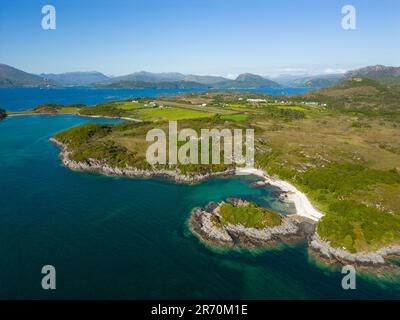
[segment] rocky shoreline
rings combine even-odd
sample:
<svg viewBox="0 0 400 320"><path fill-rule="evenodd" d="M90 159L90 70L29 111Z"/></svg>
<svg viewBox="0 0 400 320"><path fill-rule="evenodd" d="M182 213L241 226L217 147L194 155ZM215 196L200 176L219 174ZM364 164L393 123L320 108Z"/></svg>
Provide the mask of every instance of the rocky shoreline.
<svg viewBox="0 0 400 320"><path fill-rule="evenodd" d="M367 252L351 253L344 249L332 247L329 242L321 239L316 232L311 238L309 242L309 251L310 255L320 261L322 261L326 264L349 264L357 266L363 269L390 268L395 267L386 259L393 257L400 257L400 246L395 246L385 247L373 252Z"/></svg>
<svg viewBox="0 0 400 320"><path fill-rule="evenodd" d="M192 232L203 241L211 245L224 248L228 247L251 248L265 246L275 245L279 243L306 239L314 231L314 226L312 222L302 220L295 216L285 216L281 215L281 225L273 227L264 227L263 229L249 228L240 225L214 223L222 218L219 213L220 209L224 204L228 203L234 206L244 206L249 205L247 201L240 199L228 199L226 202L222 201L218 203L210 203L204 208L197 208L193 209L189 222Z"/></svg>
<svg viewBox="0 0 400 320"><path fill-rule="evenodd" d="M214 177L223 176L231 176L235 174L235 169L230 169L225 171L202 174L183 175L173 170L148 170L132 168L117 168L108 166L106 162L95 159L90 159L89 163L73 161L69 158L70 152L66 145L54 138L48 140L61 148L60 157L64 166L72 170L77 171L95 172L111 176L121 176L143 178L164 178L172 180L178 183L186 183L191 184L200 182Z"/></svg>
<svg viewBox="0 0 400 320"><path fill-rule="evenodd" d="M304 239L308 239L308 254L317 260L329 265L336 264L352 264L364 269L371 270L384 269L393 267L387 258L400 257L400 246L385 247L373 252L351 253L342 248L332 247L329 242L321 239L315 231L315 220L309 219L303 215L297 215L283 216L281 226L261 230L244 228L243 226L226 226L222 229L215 228L212 224L211 216L215 215L213 212L218 204L210 204L205 208L194 208L189 222L192 231L203 241L211 245L219 247L256 247L272 245L279 243ZM60 157L64 166L75 171L95 172L111 176L121 176L143 178L165 178L179 183L194 184L218 176L232 176L236 174L236 169L206 174L183 175L171 170L144 170L133 168L114 168L109 166L103 161L92 159L89 163L72 161L69 157L70 152L67 146L54 138L49 138L50 141L61 148ZM268 185L274 185L266 178L264 181L253 183L253 187L264 187ZM280 194L281 201L291 201L289 191L282 190Z"/></svg>
<svg viewBox="0 0 400 320"><path fill-rule="evenodd" d="M281 243L288 243L300 240L307 240L309 256L326 265L352 265L356 267L360 270L371 272L377 272L398 269L395 265L389 262L387 258L396 258L400 257L400 247L396 246L382 248L374 252L351 253L341 248L335 248L331 246L329 242L321 239L315 231L315 222L309 219L296 215L282 216L282 222L280 226L269 228L267 227L263 229L247 228L241 225L229 225L215 224L215 220L219 221L221 218L219 211L222 205L226 203L232 203L244 201L240 199L228 199L226 202L222 201L218 203L209 203L205 208L193 208L189 223L192 233L203 242L214 247L223 248L255 248L275 246Z"/></svg>

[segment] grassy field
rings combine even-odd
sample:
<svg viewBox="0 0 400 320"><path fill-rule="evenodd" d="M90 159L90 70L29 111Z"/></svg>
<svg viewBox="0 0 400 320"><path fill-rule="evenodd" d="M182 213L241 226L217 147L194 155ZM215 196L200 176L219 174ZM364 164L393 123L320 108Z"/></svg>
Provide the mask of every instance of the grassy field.
<svg viewBox="0 0 400 320"><path fill-rule="evenodd" d="M145 121L167 121L180 120L201 118L205 118L212 117L213 113L206 112L186 109L169 107L165 107L161 108L157 108L141 109L136 111L133 115L135 118Z"/></svg>

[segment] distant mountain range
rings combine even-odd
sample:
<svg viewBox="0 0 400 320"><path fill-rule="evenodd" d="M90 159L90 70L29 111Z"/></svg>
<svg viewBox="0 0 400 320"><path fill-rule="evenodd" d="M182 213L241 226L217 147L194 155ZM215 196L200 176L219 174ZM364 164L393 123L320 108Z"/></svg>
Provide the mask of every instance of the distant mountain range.
<svg viewBox="0 0 400 320"><path fill-rule="evenodd" d="M136 81L153 82L157 82L170 81L168 82L177 81L184 81L195 82L208 85L208 84L212 84L229 80L225 78L217 76L187 75L179 73L154 73L143 71L139 71L141 72L136 72L128 75L117 77L111 78L108 80L112 82L127 81Z"/></svg>
<svg viewBox="0 0 400 320"><path fill-rule="evenodd" d="M290 87L297 87L320 88L324 88L332 86L344 79L344 74L323 74L325 75L307 76L303 76L299 77L293 76L287 76L279 77L274 80L285 86Z"/></svg>
<svg viewBox="0 0 400 320"><path fill-rule="evenodd" d="M205 89L207 88L211 88L211 86L205 85L197 82L187 81L159 81L155 82L136 80L120 80L118 81L100 82L93 84L94 87L99 88L124 89L190 89L201 88Z"/></svg>
<svg viewBox="0 0 400 320"><path fill-rule="evenodd" d="M71 72L59 74L40 74L40 77L51 80L60 84L65 85L89 85L97 82L106 81L111 78L97 71L91 72Z"/></svg>
<svg viewBox="0 0 400 320"><path fill-rule="evenodd" d="M143 71L124 76L112 78L105 82L96 83L95 87L120 88L133 88L137 89L148 88L169 88L173 89L178 88L206 88L224 89L257 88L280 87L280 84L260 76L248 73L239 75L235 80L222 77L210 76L186 75L178 73L151 73Z"/></svg>
<svg viewBox="0 0 400 320"><path fill-rule="evenodd" d="M230 79L219 76L184 74L175 72L165 73L154 73L143 71L117 77L110 77L96 71L86 72L72 72L57 74L44 74L37 75L28 73L10 66L4 64L0 64L0 87L37 87L70 86L91 86L99 88L121 88L144 89L151 88L174 89L208 88L219 89L240 89L255 88L286 87L305 87L322 88L331 87L342 80L357 77L370 78L386 84L400 84L400 67L389 67L381 65L371 66L347 72L346 74L332 74L312 76L282 76L271 80L259 75L248 73L241 74L235 79Z"/></svg>

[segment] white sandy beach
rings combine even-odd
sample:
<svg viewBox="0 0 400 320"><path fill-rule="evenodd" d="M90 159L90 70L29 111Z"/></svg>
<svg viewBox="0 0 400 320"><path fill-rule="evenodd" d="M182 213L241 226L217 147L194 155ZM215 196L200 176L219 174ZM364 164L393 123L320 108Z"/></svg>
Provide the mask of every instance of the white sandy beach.
<svg viewBox="0 0 400 320"><path fill-rule="evenodd" d="M260 169L252 168L236 168L236 175L255 175L263 178L265 182L277 187L283 191L288 193L288 200L294 203L296 209L296 213L301 216L308 218L314 221L318 221L324 214L314 208L309 200L304 193L300 192L296 187L289 183L269 176L267 173Z"/></svg>

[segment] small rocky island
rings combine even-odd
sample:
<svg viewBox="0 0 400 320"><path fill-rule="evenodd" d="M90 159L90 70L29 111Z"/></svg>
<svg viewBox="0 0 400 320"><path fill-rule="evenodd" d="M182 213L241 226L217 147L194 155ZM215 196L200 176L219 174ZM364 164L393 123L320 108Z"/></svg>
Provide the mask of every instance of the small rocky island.
<svg viewBox="0 0 400 320"><path fill-rule="evenodd" d="M298 216L285 216L273 211L260 207L253 203L242 199L232 198L216 203L212 202L204 208L194 208L189 222L192 232L196 235L203 241L211 245L219 247L232 247L247 248L274 245L283 242L305 239L314 232L314 224Z"/></svg>

